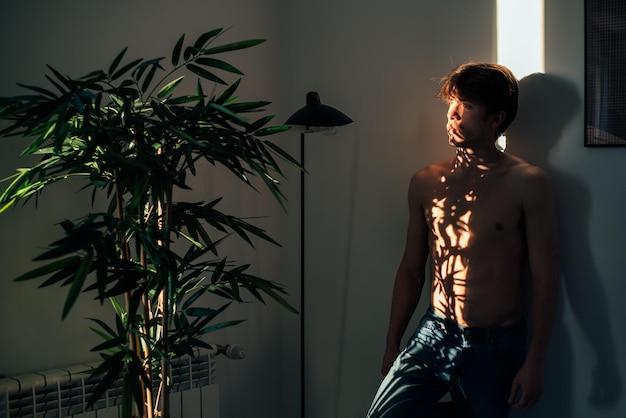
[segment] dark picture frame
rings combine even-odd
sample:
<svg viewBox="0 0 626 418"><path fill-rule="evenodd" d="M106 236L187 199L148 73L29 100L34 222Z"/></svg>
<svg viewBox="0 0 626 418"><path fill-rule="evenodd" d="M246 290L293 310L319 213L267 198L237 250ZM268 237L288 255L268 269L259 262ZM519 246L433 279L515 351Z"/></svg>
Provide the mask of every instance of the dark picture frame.
<svg viewBox="0 0 626 418"><path fill-rule="evenodd" d="M585 146L626 146L626 0L585 0Z"/></svg>

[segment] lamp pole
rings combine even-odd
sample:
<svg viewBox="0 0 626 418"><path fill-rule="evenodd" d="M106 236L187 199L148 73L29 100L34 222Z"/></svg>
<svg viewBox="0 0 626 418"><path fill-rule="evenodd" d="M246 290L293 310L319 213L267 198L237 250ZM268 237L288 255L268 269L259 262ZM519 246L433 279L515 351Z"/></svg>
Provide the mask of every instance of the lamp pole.
<svg viewBox="0 0 626 418"><path fill-rule="evenodd" d="M301 401L301 417L305 418L305 331L305 267L305 178L305 174L304 170L305 164L305 143L304 141L305 135L304 131L300 133L300 163L301 167L300 176L300 343Z"/></svg>
<svg viewBox="0 0 626 418"><path fill-rule="evenodd" d="M288 118L285 124L300 132L300 164L301 168L300 179L300 352L301 358L300 362L301 370L301 417L305 418L305 349L306 345L305 336L305 221L305 134L330 130L334 131L336 127L343 126L354 121L338 110L321 103L318 92L310 91L306 96L306 105Z"/></svg>

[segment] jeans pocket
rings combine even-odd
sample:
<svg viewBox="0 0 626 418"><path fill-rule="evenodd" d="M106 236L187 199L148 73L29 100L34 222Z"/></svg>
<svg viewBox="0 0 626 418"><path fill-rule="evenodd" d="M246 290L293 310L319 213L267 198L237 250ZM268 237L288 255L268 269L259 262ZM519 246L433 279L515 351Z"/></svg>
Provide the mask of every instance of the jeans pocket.
<svg viewBox="0 0 626 418"><path fill-rule="evenodd" d="M415 345L420 346L428 347L428 349L433 349L448 340L447 332L441 320L424 317L412 336L408 345L415 346Z"/></svg>

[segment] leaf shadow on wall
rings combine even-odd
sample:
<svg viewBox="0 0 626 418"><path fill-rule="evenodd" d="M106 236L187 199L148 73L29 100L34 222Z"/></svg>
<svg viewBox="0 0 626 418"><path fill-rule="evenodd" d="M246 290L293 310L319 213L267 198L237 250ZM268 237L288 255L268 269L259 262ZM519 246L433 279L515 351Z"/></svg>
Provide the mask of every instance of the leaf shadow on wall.
<svg viewBox="0 0 626 418"><path fill-rule="evenodd" d="M536 73L520 80L520 106L518 116L508 132L509 144L507 151L543 168L550 176L554 185L559 213L559 226L561 286L559 309L546 366L546 388L543 400L533 409L523 414L528 417L556 416L566 418L572 416L573 390L573 369L572 341L563 320L564 301L568 302L574 316L594 354L591 376L585 377L591 380L591 388L587 402L598 408L614 405L621 397L621 386L615 350L605 292L589 247L588 226L590 215L590 192L579 178L566 173L551 165L548 159L551 149L555 147L569 121L580 108L580 100L576 87L565 79L553 75Z"/></svg>

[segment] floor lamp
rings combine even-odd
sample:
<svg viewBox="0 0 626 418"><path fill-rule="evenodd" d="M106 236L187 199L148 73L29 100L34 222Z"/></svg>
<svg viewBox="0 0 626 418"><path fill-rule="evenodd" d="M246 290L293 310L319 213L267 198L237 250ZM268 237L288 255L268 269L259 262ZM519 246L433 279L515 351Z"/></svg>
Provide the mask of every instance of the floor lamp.
<svg viewBox="0 0 626 418"><path fill-rule="evenodd" d="M325 132L333 134L339 126L345 125L354 122L350 118L338 110L326 105L322 104L318 93L313 91L306 94L306 105L286 120L285 125L290 126L292 130L300 132L300 163L302 167L300 182L301 189L300 200L300 279L301 303L300 307L301 371L301 416L304 418L305 414L305 312L305 208L305 148L304 139L306 133Z"/></svg>

